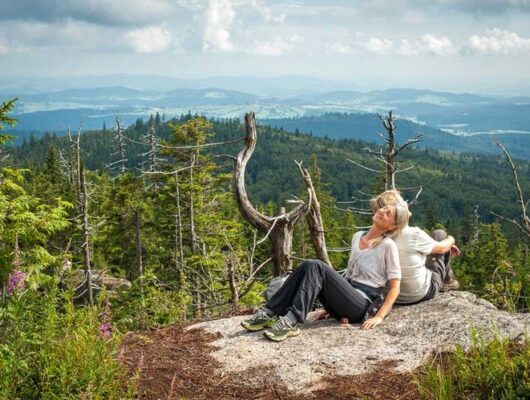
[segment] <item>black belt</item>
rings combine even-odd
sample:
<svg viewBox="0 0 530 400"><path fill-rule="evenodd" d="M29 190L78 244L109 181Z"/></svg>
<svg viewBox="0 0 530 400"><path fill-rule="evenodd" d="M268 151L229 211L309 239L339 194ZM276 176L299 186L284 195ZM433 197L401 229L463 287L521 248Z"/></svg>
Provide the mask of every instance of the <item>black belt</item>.
<svg viewBox="0 0 530 400"><path fill-rule="evenodd" d="M383 297L383 291L384 287L373 287L369 285L365 284L349 279L348 278L349 283L355 288L359 289L360 290L364 293L373 301L377 299L382 299Z"/></svg>

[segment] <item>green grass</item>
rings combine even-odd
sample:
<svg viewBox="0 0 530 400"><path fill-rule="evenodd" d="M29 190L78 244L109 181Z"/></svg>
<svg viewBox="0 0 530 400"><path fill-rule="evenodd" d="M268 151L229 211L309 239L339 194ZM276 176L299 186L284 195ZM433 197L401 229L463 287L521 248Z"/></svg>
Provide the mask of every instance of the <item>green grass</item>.
<svg viewBox="0 0 530 400"><path fill-rule="evenodd" d="M530 340L526 336L522 342L504 339L498 335L490 340L486 340L473 332L473 347L466 352L462 347L457 347L453 353L447 353L439 355L417 375L416 379L422 399L435 400L470 399L513 400L526 399L530 398Z"/></svg>

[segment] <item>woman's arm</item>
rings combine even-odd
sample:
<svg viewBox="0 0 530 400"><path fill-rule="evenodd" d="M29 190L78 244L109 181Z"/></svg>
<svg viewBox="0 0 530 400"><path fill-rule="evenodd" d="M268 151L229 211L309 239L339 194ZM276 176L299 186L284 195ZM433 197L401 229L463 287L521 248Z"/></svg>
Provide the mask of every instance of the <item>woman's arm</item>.
<svg viewBox="0 0 530 400"><path fill-rule="evenodd" d="M436 242L436 243L431 252L435 254L443 254L451 250L452 246L456 245L455 244L455 240L453 236L448 236L447 238L441 241Z"/></svg>
<svg viewBox="0 0 530 400"><path fill-rule="evenodd" d="M361 327L361 329L370 329L380 324L386 316L391 310L393 305L399 294L400 288L400 279L390 279L389 282L390 289L387 294L385 298L384 302L380 309L375 316L365 321Z"/></svg>

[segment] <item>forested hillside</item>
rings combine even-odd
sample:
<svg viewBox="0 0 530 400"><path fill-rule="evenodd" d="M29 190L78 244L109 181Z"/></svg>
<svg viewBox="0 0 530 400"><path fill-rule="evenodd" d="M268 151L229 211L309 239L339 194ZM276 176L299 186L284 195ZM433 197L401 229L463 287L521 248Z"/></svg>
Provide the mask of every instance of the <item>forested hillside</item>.
<svg viewBox="0 0 530 400"><path fill-rule="evenodd" d="M482 222L489 223L494 221L493 212L512 218L518 215L519 210L516 203L510 168L499 156L489 156L422 149L411 149L402 153L400 161L403 167L414 165L413 169L397 176L398 187L405 189L405 197L412 199L421 186L422 190L418 204L413 208L415 223L432 227L436 223L441 223L460 233L463 222L477 205ZM259 127L257 148L249 164L247 180L252 201L263 204L270 201L279 204L295 195L302 193L303 184L293 160L303 160L308 166L316 159L324 187L340 202L367 197L359 192L374 193L382 188L382 180L376 175L348 162L349 159L377 169L381 164L365 151L366 146L378 150L377 144L343 139L330 139L263 126ZM84 162L90 170L107 171L112 176L117 174L115 170L108 170L107 165L117 160L115 138L115 129L105 131L94 131L81 134L81 144ZM64 155L71 145L68 138L46 135L40 139L35 139L13 149L14 158L19 166L41 169L51 149L62 150ZM124 132L128 139L126 148L127 168L139 174L140 165L148 159L142 156L149 146L140 144L140 138L146 134L149 123L139 120ZM214 142L227 142L244 136L243 126L239 120L212 121L214 135L210 140ZM408 121L397 121L397 140L403 142L417 132L410 129ZM530 189L530 162L517 162L524 190ZM171 130L168 123L162 123L158 115L151 119L162 139L170 140ZM235 154L240 146L234 144L207 149L209 154ZM366 126L366 137L372 137L374 142L383 142L375 132L383 129L374 124ZM213 159L223 171L230 172L232 163L228 156ZM190 119L189 115L169 123L182 123ZM337 115L339 121L349 117Z"/></svg>
<svg viewBox="0 0 530 400"><path fill-rule="evenodd" d="M433 127L437 124L426 125L405 119L395 121L402 142L421 133L423 139L417 146L437 150L463 152L478 154L497 154L498 150L492 141L495 136L500 137L510 149L513 156L521 159L528 160L530 156L530 134L522 131L518 133L508 130L499 130L497 135L487 131L482 134L466 135L455 135ZM349 138L371 142L380 142L379 133L381 129L380 122L375 114L355 113L328 113L323 115L308 117L263 120L264 124L294 132L298 131L316 136L338 139ZM498 121L503 118L499 115L499 110L495 110L492 114L482 118L490 121L494 119ZM522 112L516 117L520 120L526 114ZM468 115L463 112L462 121L469 122L463 118Z"/></svg>

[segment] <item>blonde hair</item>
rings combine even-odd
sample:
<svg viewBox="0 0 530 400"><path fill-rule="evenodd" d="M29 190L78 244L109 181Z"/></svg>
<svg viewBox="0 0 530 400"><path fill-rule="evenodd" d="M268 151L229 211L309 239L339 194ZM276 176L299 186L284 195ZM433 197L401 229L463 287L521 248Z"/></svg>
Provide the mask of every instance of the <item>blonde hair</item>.
<svg viewBox="0 0 530 400"><path fill-rule="evenodd" d="M403 199L398 190L387 190L376 197L370 200L370 203L373 213L386 206L394 206L396 210L395 222L396 228L388 231L383 235L368 242L370 247L374 247L381 243L385 237L395 238L408 224L411 215L412 215L408 209L408 205Z"/></svg>
<svg viewBox="0 0 530 400"><path fill-rule="evenodd" d="M376 197L371 199L370 203L373 214L379 209L384 207L388 205L393 205L401 203L405 203L399 191L394 189L395 190L388 190L380 194Z"/></svg>

